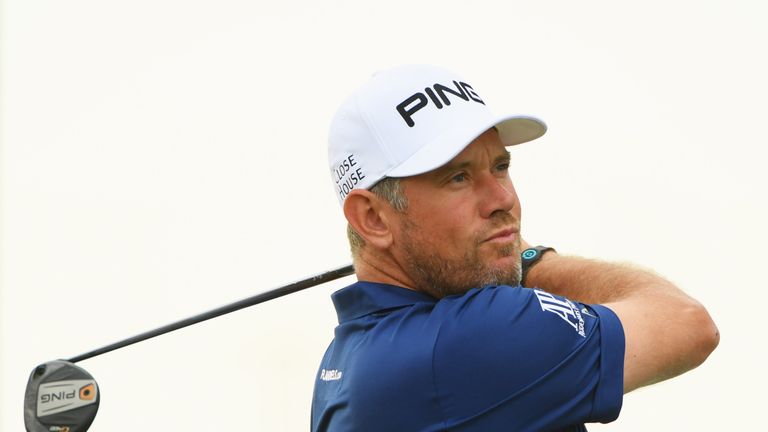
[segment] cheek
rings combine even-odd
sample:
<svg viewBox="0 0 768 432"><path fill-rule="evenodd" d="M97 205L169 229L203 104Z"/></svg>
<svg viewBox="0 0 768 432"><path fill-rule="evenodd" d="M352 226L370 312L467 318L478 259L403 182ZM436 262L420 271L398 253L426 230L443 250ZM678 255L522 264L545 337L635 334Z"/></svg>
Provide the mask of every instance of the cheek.
<svg viewBox="0 0 768 432"><path fill-rule="evenodd" d="M423 231L433 243L449 246L453 248L463 248L467 246L467 242L475 242L473 235L475 229L474 224L476 219L473 215L471 208L467 203L462 203L445 200L441 201L441 205L432 209L431 214L425 214L422 220L422 225Z"/></svg>

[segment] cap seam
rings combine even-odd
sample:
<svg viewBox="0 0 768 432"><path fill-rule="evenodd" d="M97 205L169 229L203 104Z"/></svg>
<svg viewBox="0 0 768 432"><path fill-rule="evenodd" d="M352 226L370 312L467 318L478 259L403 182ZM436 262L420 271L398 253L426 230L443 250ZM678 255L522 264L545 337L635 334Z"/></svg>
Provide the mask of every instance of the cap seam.
<svg viewBox="0 0 768 432"><path fill-rule="evenodd" d="M387 166L392 166L395 162L389 147L385 143L379 131L374 122L371 121L369 117L368 112L361 109L360 100L360 95L355 95L355 104L358 112L360 113L363 120L368 128L373 134L377 144L387 158ZM380 178L375 181L377 182L387 176L394 167L387 168ZM370 188L375 182L367 187Z"/></svg>

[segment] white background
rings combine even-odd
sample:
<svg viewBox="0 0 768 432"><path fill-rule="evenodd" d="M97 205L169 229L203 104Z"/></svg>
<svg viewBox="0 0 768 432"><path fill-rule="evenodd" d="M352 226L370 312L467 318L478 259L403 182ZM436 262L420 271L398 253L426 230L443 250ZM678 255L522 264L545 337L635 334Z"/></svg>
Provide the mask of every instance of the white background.
<svg viewBox="0 0 768 432"><path fill-rule="evenodd" d="M43 361L70 357L117 340L348 262L343 219L333 194L325 157L328 122L344 96L377 69L410 62L439 63L463 74L494 111L539 114L551 127L545 138L513 149L512 175L524 206L524 235L530 242L556 246L561 252L643 264L670 278L707 306L722 332L721 345L704 365L685 376L629 394L618 422L590 430L753 430L764 423L767 292L765 280L766 150L768 12L762 1L417 1L192 1L4 0L2 7L2 141L0 430L23 431L22 402L29 371ZM315 369L336 325L329 294L349 282L348 278L79 363L99 380L103 400L92 431L160 431L307 430Z"/></svg>

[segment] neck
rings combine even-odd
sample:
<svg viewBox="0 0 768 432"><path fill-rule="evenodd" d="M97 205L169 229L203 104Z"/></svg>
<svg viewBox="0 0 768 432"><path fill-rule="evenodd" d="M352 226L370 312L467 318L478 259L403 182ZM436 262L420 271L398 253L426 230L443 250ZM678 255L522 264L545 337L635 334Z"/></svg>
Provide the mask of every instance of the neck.
<svg viewBox="0 0 768 432"><path fill-rule="evenodd" d="M359 281L364 281L382 283L401 287L417 291L416 286L412 278L410 278L399 263L392 256L380 254L376 254L362 249L354 258L354 266L356 275Z"/></svg>

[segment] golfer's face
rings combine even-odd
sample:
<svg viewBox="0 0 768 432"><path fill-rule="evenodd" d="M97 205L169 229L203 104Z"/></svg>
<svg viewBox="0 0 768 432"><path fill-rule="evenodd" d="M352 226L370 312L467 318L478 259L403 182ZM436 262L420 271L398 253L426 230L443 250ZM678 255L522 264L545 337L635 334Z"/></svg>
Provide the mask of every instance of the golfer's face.
<svg viewBox="0 0 768 432"><path fill-rule="evenodd" d="M520 240L519 230L520 205L509 174L509 154L501 142L496 131L491 129L480 136L447 164L429 173L404 179L402 184L409 203L404 219L401 241L411 258L424 266L439 267L452 274L443 277L457 279L439 282L448 286L449 291L464 290L486 283L516 283L508 273L519 266Z"/></svg>

